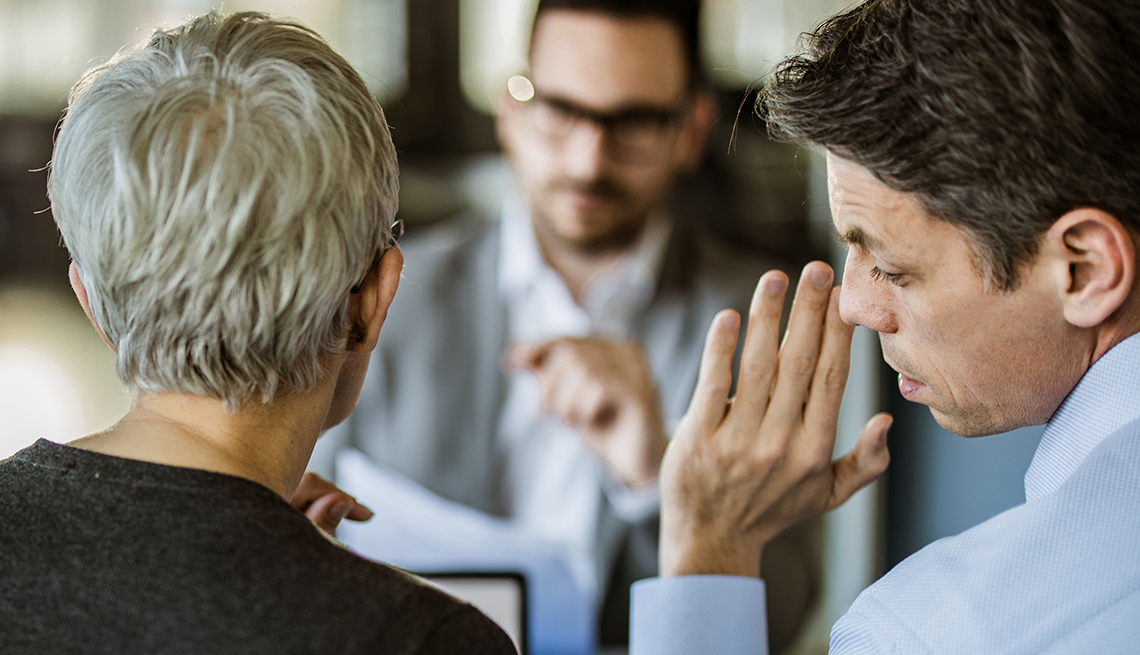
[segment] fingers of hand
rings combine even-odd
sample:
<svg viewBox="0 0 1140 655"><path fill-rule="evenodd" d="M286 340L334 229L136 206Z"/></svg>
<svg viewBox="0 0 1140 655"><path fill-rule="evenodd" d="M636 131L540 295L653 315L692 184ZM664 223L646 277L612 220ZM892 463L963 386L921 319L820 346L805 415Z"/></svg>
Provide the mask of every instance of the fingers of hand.
<svg viewBox="0 0 1140 655"><path fill-rule="evenodd" d="M357 521L369 520L373 514L367 507L356 502L354 498L341 490L333 483L308 470L303 476L291 500L291 505L302 512L323 530L332 534L339 522L345 518Z"/></svg>
<svg viewBox="0 0 1140 655"><path fill-rule="evenodd" d="M886 471L890 458L886 442L887 433L893 421L889 414L881 413L874 416L863 429L856 445L852 451L832 464L833 476L832 489L829 501L825 509L830 510L840 505L848 499L857 491L871 482Z"/></svg>
<svg viewBox="0 0 1140 655"><path fill-rule="evenodd" d="M375 514L366 506L354 501L351 508L345 517L346 519L357 522L362 522L370 520Z"/></svg>
<svg viewBox="0 0 1140 655"><path fill-rule="evenodd" d="M840 407L849 370L850 350L853 328L845 323L839 316L839 286L832 290L825 319L819 357L812 380L804 417L806 434L820 437L817 444L820 456L831 458Z"/></svg>
<svg viewBox="0 0 1140 655"><path fill-rule="evenodd" d="M592 384L584 387L578 399L578 403L583 426L594 431L603 431L611 427L618 414L618 404L615 399L609 397L602 385Z"/></svg>
<svg viewBox="0 0 1140 655"><path fill-rule="evenodd" d="M771 271L762 276L755 290L750 308L746 337L741 357L740 374L734 408L746 421L758 423L767 409L773 377L777 370L780 319L788 283L787 275L779 271Z"/></svg>
<svg viewBox="0 0 1140 655"><path fill-rule="evenodd" d="M567 338L549 342L540 367L535 370L542 387L543 409L552 412L568 424L583 429L604 429L626 407L633 405L645 410L656 403L656 396L652 375L640 346L634 343L616 342L594 338L572 339Z"/></svg>
<svg viewBox="0 0 1140 655"><path fill-rule="evenodd" d="M295 508L303 511L319 498L327 494L341 491L336 485L311 471L306 471L303 476L291 500L291 504Z"/></svg>
<svg viewBox="0 0 1140 655"><path fill-rule="evenodd" d="M507 352L505 360L508 367L523 369L536 369L541 367L553 342L548 342L541 344L513 344Z"/></svg>
<svg viewBox="0 0 1140 655"><path fill-rule="evenodd" d="M739 334L740 318L734 310L723 310L714 317L707 334L695 391L686 414L685 423L701 434L711 433L723 420L732 383L732 362Z"/></svg>
<svg viewBox="0 0 1140 655"><path fill-rule="evenodd" d="M321 529L330 534L334 533L336 528L343 519L348 518L359 521L367 520L372 517L372 512L362 505L357 504L354 498L340 491L324 495L314 501L305 511L305 515Z"/></svg>
<svg viewBox="0 0 1140 655"><path fill-rule="evenodd" d="M552 412L568 423L575 424L580 420L578 403L577 399L581 394L588 381L586 370L572 358L556 351L550 356L542 369L538 371L540 383L542 387L543 409Z"/></svg>
<svg viewBox="0 0 1140 655"><path fill-rule="evenodd" d="M771 401L773 409L766 418L774 419L778 434L786 434L802 423L804 407L808 397L808 391L815 374L819 357L825 321L832 296L832 272L829 266L821 262L811 262L804 268L790 315L785 340L780 349L777 378Z"/></svg>

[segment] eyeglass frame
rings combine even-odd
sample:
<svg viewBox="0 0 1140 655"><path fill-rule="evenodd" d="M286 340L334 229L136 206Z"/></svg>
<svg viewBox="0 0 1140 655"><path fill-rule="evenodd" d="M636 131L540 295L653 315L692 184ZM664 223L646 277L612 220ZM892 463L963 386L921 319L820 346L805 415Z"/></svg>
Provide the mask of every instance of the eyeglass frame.
<svg viewBox="0 0 1140 655"><path fill-rule="evenodd" d="M526 76L515 76L524 79L531 93L529 98L521 99L511 93L511 97L517 102L525 107L536 107L542 105L570 114L571 118L567 125L567 130L562 133L554 133L535 124L537 130L548 136L559 139L565 139L578 126L584 121L596 126L619 148L630 149L629 143L622 143L618 136L618 125L624 120L655 120L662 131L678 127L693 109L694 101L692 95L688 94L671 109L647 106L632 106L613 111L606 112L594 110L567 99L551 96L540 92Z"/></svg>

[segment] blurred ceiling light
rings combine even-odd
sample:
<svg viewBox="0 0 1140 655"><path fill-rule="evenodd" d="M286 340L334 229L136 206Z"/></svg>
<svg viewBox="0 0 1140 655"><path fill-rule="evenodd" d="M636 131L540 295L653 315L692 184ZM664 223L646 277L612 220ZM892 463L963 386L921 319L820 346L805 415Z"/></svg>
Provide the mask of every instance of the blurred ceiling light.
<svg viewBox="0 0 1140 655"><path fill-rule="evenodd" d="M701 33L705 60L711 79L716 86L729 89L743 89L760 81L775 65L793 51L801 34L812 29L825 18L853 4L858 0L703 0Z"/></svg>
<svg viewBox="0 0 1140 655"><path fill-rule="evenodd" d="M513 98L520 102L527 102L534 98L535 92L533 84L527 77L520 75L515 75L508 79L507 84L508 91Z"/></svg>
<svg viewBox="0 0 1140 655"><path fill-rule="evenodd" d="M121 47L145 41L156 27L169 27L217 6L228 12L250 9L296 18L325 37L361 74L382 104L400 95L407 86L407 37L406 0L243 0L222 2L207 0L0 0L0 114L50 115L60 111L68 91L85 70L110 58Z"/></svg>
<svg viewBox="0 0 1140 655"><path fill-rule="evenodd" d="M852 4L853 0L703 0L700 30L704 59L714 86L727 89L742 89L757 82L794 46L799 34L810 29L824 17ZM526 51L537 0L460 0L460 72L462 89L467 100L478 110L494 114L496 100L508 80L526 70ZM508 86L508 90L514 98L517 89Z"/></svg>
<svg viewBox="0 0 1140 655"><path fill-rule="evenodd" d="M710 78L715 85L726 88L744 88L760 79L782 56L787 48L785 40L785 0L705 0L702 15L701 33L704 43L704 55Z"/></svg>
<svg viewBox="0 0 1140 655"><path fill-rule="evenodd" d="M462 90L468 102L477 109L486 113L494 113L496 100L501 93L505 82L512 76L517 75L526 69L526 51L537 0L460 0L460 77Z"/></svg>

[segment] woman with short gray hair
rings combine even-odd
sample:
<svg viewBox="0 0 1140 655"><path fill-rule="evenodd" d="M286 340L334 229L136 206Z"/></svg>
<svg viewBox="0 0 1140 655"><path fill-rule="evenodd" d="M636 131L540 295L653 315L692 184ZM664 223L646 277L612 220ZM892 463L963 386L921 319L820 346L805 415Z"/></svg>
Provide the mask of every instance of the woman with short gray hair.
<svg viewBox="0 0 1140 655"><path fill-rule="evenodd" d="M62 445L43 440L0 463L0 644L6 652L152 653L159 652L513 653L507 636L476 610L395 569L363 560L331 541L290 504L319 433L350 413L401 273L402 257L391 233L398 191L395 153L382 112L358 74L313 31L251 12L226 16L210 13L172 30L156 32L147 44L88 72L72 92L51 165L51 208L73 260L70 277L78 299L117 356L118 374L134 395L130 412L108 430Z"/></svg>

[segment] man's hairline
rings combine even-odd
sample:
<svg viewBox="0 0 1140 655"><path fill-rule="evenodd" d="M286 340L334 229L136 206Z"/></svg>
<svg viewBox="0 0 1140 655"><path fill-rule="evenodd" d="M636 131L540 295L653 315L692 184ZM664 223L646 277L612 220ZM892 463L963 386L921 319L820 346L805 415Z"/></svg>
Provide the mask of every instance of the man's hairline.
<svg viewBox="0 0 1140 655"><path fill-rule="evenodd" d="M591 8L565 7L543 7L540 3L533 20L526 46L526 65L528 70L533 70L533 58L534 42L539 22L544 14L558 13L584 15L610 20L628 22L643 21L660 22L669 26L677 34L680 51L680 58L685 69L686 81L682 86L684 98L694 98L703 93L712 93L696 68L700 65L699 61L690 61L685 46L685 37L683 31L676 21L649 11L640 11L624 12L596 7ZM699 49L699 42L693 45Z"/></svg>
<svg viewBox="0 0 1140 655"><path fill-rule="evenodd" d="M986 291L993 289L1008 293L1018 290L1023 279L1023 269L1033 265L1037 260L1038 254L1028 261L1020 262L1012 280L1008 286L1001 284L997 276L991 249L981 242L976 232L967 225L946 219L932 209L925 194L900 189L890 184L873 169L858 161L849 155L837 152L820 143L806 141L799 144L813 149L827 157L833 157L863 169L872 175L876 182L891 190L904 194L914 200L921 215L925 219L938 221L958 230L964 237L973 269L982 277ZM842 233L835 231L835 238L841 244L848 247L858 247L866 249L886 249L884 243L860 228L853 228ZM1038 243L1047 231L1043 230L1038 236Z"/></svg>

